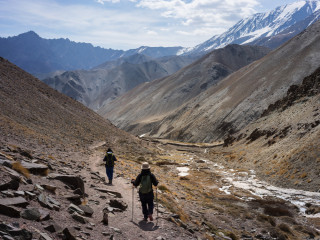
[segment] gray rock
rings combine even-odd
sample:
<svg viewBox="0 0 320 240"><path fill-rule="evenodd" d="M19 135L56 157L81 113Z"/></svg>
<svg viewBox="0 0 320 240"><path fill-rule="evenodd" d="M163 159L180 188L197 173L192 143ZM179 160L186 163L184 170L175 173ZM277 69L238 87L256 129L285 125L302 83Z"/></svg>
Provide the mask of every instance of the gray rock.
<svg viewBox="0 0 320 240"><path fill-rule="evenodd" d="M32 232L29 232L29 231L25 229L21 229L15 228L16 229L9 230L8 233L15 239L32 240Z"/></svg>
<svg viewBox="0 0 320 240"><path fill-rule="evenodd" d="M0 205L0 214L15 218L20 218L20 210L14 207L1 204Z"/></svg>
<svg viewBox="0 0 320 240"><path fill-rule="evenodd" d="M55 193L55 192L57 188L57 187L52 185L42 184L41 187L53 193Z"/></svg>
<svg viewBox="0 0 320 240"><path fill-rule="evenodd" d="M118 198L122 198L122 197L121 193L113 191L107 190L109 189L99 188L95 188L96 190L101 192L111 194Z"/></svg>
<svg viewBox="0 0 320 240"><path fill-rule="evenodd" d="M42 209L39 209L40 215L41 213L40 220L41 221L46 221L50 219L51 218L50 214L51 213Z"/></svg>
<svg viewBox="0 0 320 240"><path fill-rule="evenodd" d="M128 205L124 202L120 200L115 199L111 199L109 205L111 206L109 207L117 208L123 211L125 211L127 209Z"/></svg>
<svg viewBox="0 0 320 240"><path fill-rule="evenodd" d="M40 237L39 240L54 240L46 233L40 233Z"/></svg>
<svg viewBox="0 0 320 240"><path fill-rule="evenodd" d="M32 163L24 161L21 161L21 165L29 171L30 173L35 174L46 175L48 168L48 166L41 164Z"/></svg>
<svg viewBox="0 0 320 240"><path fill-rule="evenodd" d="M21 197L16 197L14 198L8 198L0 199L0 204L8 206L12 206L25 207L29 204L28 202L25 198Z"/></svg>
<svg viewBox="0 0 320 240"><path fill-rule="evenodd" d="M0 165L5 166L9 168L12 168L12 161L8 160L0 159Z"/></svg>
<svg viewBox="0 0 320 240"><path fill-rule="evenodd" d="M90 217L92 216L94 212L92 208L86 205L79 205L79 207L85 214L85 215Z"/></svg>
<svg viewBox="0 0 320 240"><path fill-rule="evenodd" d="M108 212L105 208L103 211L103 219L102 220L103 224L108 225Z"/></svg>
<svg viewBox="0 0 320 240"><path fill-rule="evenodd" d="M50 209L59 210L61 205L60 203L53 198L44 194L45 193L41 193L38 197L38 200L41 205Z"/></svg>
<svg viewBox="0 0 320 240"><path fill-rule="evenodd" d="M78 214L85 215L85 212L79 207L73 204L70 204L68 208L68 212L72 214L72 213L77 212Z"/></svg>
<svg viewBox="0 0 320 240"><path fill-rule="evenodd" d="M52 223L52 224L45 227L43 228L46 230L52 233L56 232L60 233L58 232L62 232L63 228L62 230L62 227L55 222Z"/></svg>
<svg viewBox="0 0 320 240"><path fill-rule="evenodd" d="M79 205L83 202L81 200L82 196L77 194L73 194L75 195L68 195L64 197L73 203L77 205Z"/></svg>
<svg viewBox="0 0 320 240"><path fill-rule="evenodd" d="M63 231L64 236L66 240L76 240L76 236L75 238L76 235L73 231L68 228L65 228Z"/></svg>
<svg viewBox="0 0 320 240"><path fill-rule="evenodd" d="M87 219L76 212L75 211L72 215L71 214L72 218L81 223L85 224L89 222Z"/></svg>
<svg viewBox="0 0 320 240"><path fill-rule="evenodd" d="M59 180L63 182L69 186L74 190L78 188L84 193L85 193L84 183L81 177L73 175L67 175L57 174L53 174L49 176L49 179L54 179Z"/></svg>
<svg viewBox="0 0 320 240"><path fill-rule="evenodd" d="M10 181L0 184L0 191L11 189L16 190L18 189L20 184L19 179L15 178L11 179Z"/></svg>
<svg viewBox="0 0 320 240"><path fill-rule="evenodd" d="M32 220L36 221L40 220L41 215L40 211L36 208L30 208L23 210L21 213L21 217L28 220Z"/></svg>

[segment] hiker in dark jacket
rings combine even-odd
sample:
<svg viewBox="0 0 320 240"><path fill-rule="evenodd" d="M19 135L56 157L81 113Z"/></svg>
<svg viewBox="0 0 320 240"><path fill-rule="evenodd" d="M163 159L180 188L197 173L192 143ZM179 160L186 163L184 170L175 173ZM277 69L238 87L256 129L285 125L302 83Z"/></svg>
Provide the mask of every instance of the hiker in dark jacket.
<svg viewBox="0 0 320 240"><path fill-rule="evenodd" d="M154 205L153 201L154 199L154 195L152 187L152 185L157 186L158 182L154 174L152 173L151 173L149 164L146 162L142 163L141 172L137 177L135 181L134 179L130 182L136 187L140 185L139 191L139 195L142 206L142 212L144 216L144 221L147 221L148 217L150 221L153 221L153 217L152 217Z"/></svg>
<svg viewBox="0 0 320 240"><path fill-rule="evenodd" d="M103 160L105 162L106 172L109 182L108 184L112 184L113 175L114 167L114 162L117 161L117 160L111 149L112 148L108 148L108 149L105 156Z"/></svg>

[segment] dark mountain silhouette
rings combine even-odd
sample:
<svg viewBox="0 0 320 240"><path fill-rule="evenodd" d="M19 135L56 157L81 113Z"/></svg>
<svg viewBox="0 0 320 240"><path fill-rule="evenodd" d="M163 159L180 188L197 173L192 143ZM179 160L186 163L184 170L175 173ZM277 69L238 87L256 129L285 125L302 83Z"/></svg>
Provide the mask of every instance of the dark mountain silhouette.
<svg viewBox="0 0 320 240"><path fill-rule="evenodd" d="M61 70L89 69L108 61L115 60L121 57L128 56L139 53L147 55L153 58L156 57L161 57L169 55L176 55L179 50L183 48L179 47L143 47L126 51L122 50L105 49L100 47L95 47L91 44L87 43L79 43L71 41L68 39L42 39L39 35L32 31L31 31L12 37L0 38L0 56L4 57L31 74L42 76L43 73L48 73Z"/></svg>

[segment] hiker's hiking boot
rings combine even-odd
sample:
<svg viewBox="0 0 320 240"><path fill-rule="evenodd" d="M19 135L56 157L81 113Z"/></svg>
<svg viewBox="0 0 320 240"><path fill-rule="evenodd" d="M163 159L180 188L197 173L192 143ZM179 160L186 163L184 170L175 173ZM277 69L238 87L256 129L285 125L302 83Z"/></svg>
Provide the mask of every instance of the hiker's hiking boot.
<svg viewBox="0 0 320 240"><path fill-rule="evenodd" d="M150 221L153 221L153 217L151 213L149 216L148 216Z"/></svg>
<svg viewBox="0 0 320 240"><path fill-rule="evenodd" d="M148 217L146 215L143 219L143 221L147 221L148 219Z"/></svg>

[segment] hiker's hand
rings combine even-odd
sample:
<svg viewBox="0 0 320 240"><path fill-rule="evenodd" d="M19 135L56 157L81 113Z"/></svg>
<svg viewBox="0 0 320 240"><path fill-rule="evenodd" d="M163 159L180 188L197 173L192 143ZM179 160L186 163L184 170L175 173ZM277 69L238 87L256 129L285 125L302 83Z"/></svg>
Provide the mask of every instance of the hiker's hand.
<svg viewBox="0 0 320 240"><path fill-rule="evenodd" d="M133 179L132 178L131 183L134 184L135 180Z"/></svg>

